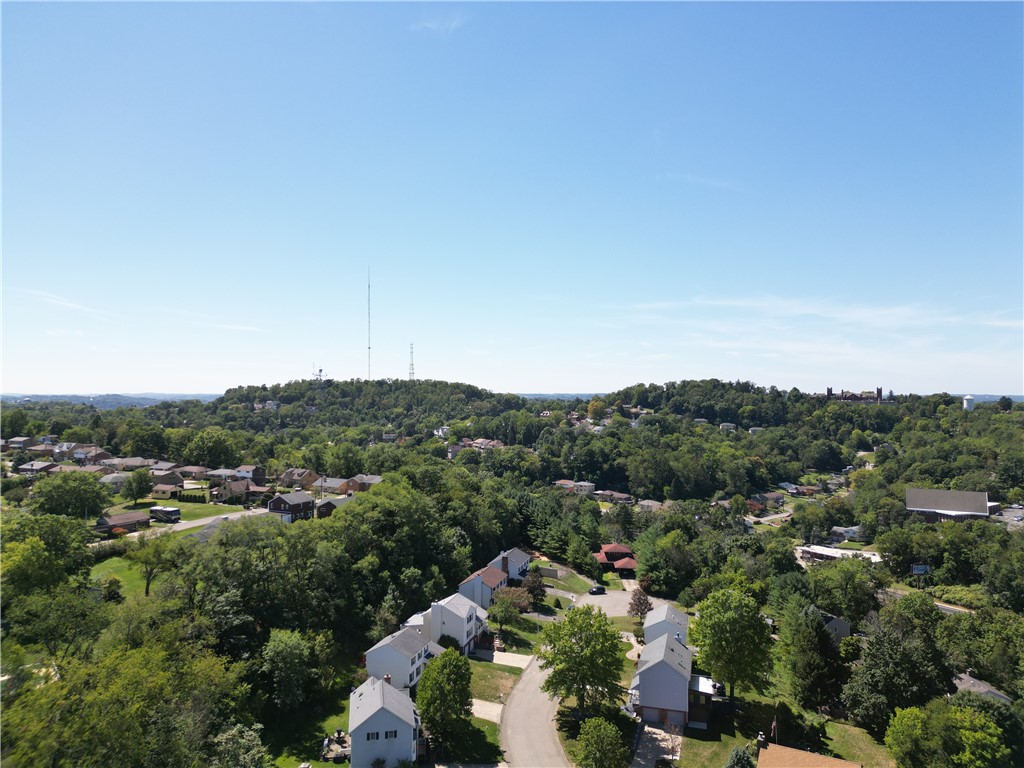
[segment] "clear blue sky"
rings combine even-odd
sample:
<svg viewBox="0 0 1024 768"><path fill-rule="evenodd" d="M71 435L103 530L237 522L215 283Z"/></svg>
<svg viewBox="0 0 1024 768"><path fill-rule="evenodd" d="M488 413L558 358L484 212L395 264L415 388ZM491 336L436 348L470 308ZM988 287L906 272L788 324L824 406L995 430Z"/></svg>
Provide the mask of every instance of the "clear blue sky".
<svg viewBox="0 0 1024 768"><path fill-rule="evenodd" d="M2 5L3 164L2 389L8 392L205 392L309 377L315 366L336 379L367 377L367 270L372 271L372 377L407 378L411 342L418 377L462 381L504 392L609 391L634 383L712 377L814 391L881 387L899 392L1024 393L1024 7L1021 3L563 4L27 4Z"/></svg>

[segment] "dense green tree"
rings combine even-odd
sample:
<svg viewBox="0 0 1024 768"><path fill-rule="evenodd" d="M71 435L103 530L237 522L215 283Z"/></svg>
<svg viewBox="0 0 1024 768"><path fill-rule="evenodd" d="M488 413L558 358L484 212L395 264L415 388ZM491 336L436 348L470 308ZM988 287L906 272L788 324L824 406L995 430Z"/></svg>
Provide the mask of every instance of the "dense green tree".
<svg viewBox="0 0 1024 768"><path fill-rule="evenodd" d="M598 608L589 605L575 608L567 613L563 620L548 624L543 628L544 646L537 654L542 669L550 671L541 689L553 696L575 697L577 712L584 713L591 711L588 706L594 707L617 700L623 691L618 678L624 662L620 655L618 633L606 615Z"/></svg>
<svg viewBox="0 0 1024 768"><path fill-rule="evenodd" d="M494 602L488 609L488 617L489 621L498 625L499 632L503 631L506 626L514 626L519 622L521 613L514 600L510 595L497 595Z"/></svg>
<svg viewBox="0 0 1024 768"><path fill-rule="evenodd" d="M12 637L24 645L36 644L45 650L55 665L61 666L73 656L86 657L88 651L108 621L107 605L87 590L68 584L62 584L49 591L38 590L22 596L13 602L7 616L10 620Z"/></svg>
<svg viewBox="0 0 1024 768"><path fill-rule="evenodd" d="M429 662L418 683L416 701L425 728L433 738L446 745L452 745L468 727L472 709L472 700L470 686L472 672L469 660L454 648L448 648L439 656Z"/></svg>
<svg viewBox="0 0 1024 768"><path fill-rule="evenodd" d="M691 627L690 636L692 643L698 647L698 662L712 677L730 683L729 696L733 698L736 684L758 687L762 685L771 665L771 639L769 629L752 598L735 589L725 589L710 593L697 607L698 618Z"/></svg>
<svg viewBox="0 0 1024 768"><path fill-rule="evenodd" d="M885 743L898 768L1008 768L1011 764L1011 751L1006 743L1006 735L988 715L974 708L957 706L945 699L935 699L924 707L897 708L885 734Z"/></svg>
<svg viewBox="0 0 1024 768"><path fill-rule="evenodd" d="M821 609L845 618L855 626L859 625L870 612L878 608L877 590L883 585L882 575L868 561L861 558L845 558L815 565L808 570L814 603Z"/></svg>
<svg viewBox="0 0 1024 768"><path fill-rule="evenodd" d="M298 632L292 630L275 628L270 631L269 638L262 651L262 671L269 680L272 699L281 711L290 711L296 709L306 699L306 686L309 674L308 663L310 652L306 639Z"/></svg>
<svg viewBox="0 0 1024 768"><path fill-rule="evenodd" d="M153 487L153 478L148 469L141 468L129 474L125 479L120 492L123 497L129 499L134 506L140 498L143 498L151 492Z"/></svg>
<svg viewBox="0 0 1024 768"><path fill-rule="evenodd" d="M209 768L272 768L274 761L260 739L261 725L251 726L235 724L215 736L213 740L214 750Z"/></svg>
<svg viewBox="0 0 1024 768"><path fill-rule="evenodd" d="M183 458L185 463L213 468L238 466L239 460L239 452L230 434L224 429L217 427L209 427L202 430L195 435L186 447Z"/></svg>
<svg viewBox="0 0 1024 768"><path fill-rule="evenodd" d="M543 603L547 594L547 589L539 570L535 569L530 569L523 581L522 588L526 590L530 596L534 607L540 607Z"/></svg>
<svg viewBox="0 0 1024 768"><path fill-rule="evenodd" d="M821 613L814 607L805 605L800 597L796 595L787 606L781 620L779 645L783 658L783 665L789 685L795 699L801 706L813 708L831 703L838 699L844 679L844 668L832 636L825 628Z"/></svg>
<svg viewBox="0 0 1024 768"><path fill-rule="evenodd" d="M619 730L611 722L597 717L585 719L581 725L573 755L575 763L579 768L624 768L629 764L630 754Z"/></svg>
<svg viewBox="0 0 1024 768"><path fill-rule="evenodd" d="M31 500L31 507L40 514L66 515L83 521L96 520L109 503L109 494L93 474L80 472L61 472L50 475L39 480L34 485Z"/></svg>

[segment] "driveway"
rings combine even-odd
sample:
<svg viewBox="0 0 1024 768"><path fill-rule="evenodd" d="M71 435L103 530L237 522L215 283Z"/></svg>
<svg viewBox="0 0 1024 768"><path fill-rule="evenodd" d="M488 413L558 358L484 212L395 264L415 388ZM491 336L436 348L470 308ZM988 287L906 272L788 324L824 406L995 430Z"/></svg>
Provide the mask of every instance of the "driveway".
<svg viewBox="0 0 1024 768"><path fill-rule="evenodd" d="M509 697L502 714L501 731L501 743L508 765L512 768L571 768L559 741L555 726L559 702L539 689L548 674L533 660L527 666Z"/></svg>
<svg viewBox="0 0 1024 768"><path fill-rule="evenodd" d="M593 605L602 609L607 616L627 616L629 607L632 597L632 591L624 591L614 590L602 595L594 595L586 594L577 596L575 602L576 606ZM653 608L668 601L658 598L649 596Z"/></svg>

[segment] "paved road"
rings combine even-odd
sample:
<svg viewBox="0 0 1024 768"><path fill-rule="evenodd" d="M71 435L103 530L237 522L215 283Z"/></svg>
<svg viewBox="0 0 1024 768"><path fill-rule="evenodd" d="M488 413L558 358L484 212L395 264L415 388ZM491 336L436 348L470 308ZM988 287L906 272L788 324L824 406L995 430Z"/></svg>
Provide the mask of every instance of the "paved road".
<svg viewBox="0 0 1024 768"><path fill-rule="evenodd" d="M577 596L575 602L576 606L593 605L600 607L607 616L627 616L629 607L632 597L632 591L612 590L603 595L592 595L586 594ZM661 598L650 597L652 607L656 607L667 602Z"/></svg>
<svg viewBox="0 0 1024 768"><path fill-rule="evenodd" d="M970 613L974 613L974 610L965 607L948 604L938 601L933 598L933 602L940 611L947 614ZM896 599L906 596L911 593L900 589L892 588L886 588L880 591L885 595L890 596Z"/></svg>
<svg viewBox="0 0 1024 768"><path fill-rule="evenodd" d="M502 713L501 732L502 747L508 764L512 768L570 768L570 764L565 757L554 726L558 709L558 700L550 698L539 689L547 675L534 660L527 667L510 695Z"/></svg>

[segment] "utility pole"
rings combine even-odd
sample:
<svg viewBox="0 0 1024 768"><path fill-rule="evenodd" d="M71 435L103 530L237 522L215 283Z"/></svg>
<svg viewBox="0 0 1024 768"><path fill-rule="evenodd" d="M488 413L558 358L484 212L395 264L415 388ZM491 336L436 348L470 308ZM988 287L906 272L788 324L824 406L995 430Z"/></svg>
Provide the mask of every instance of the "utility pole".
<svg viewBox="0 0 1024 768"><path fill-rule="evenodd" d="M410 343L410 353L409 376L409 380L414 382L415 378L415 374L413 358L413 345L414 344Z"/></svg>

